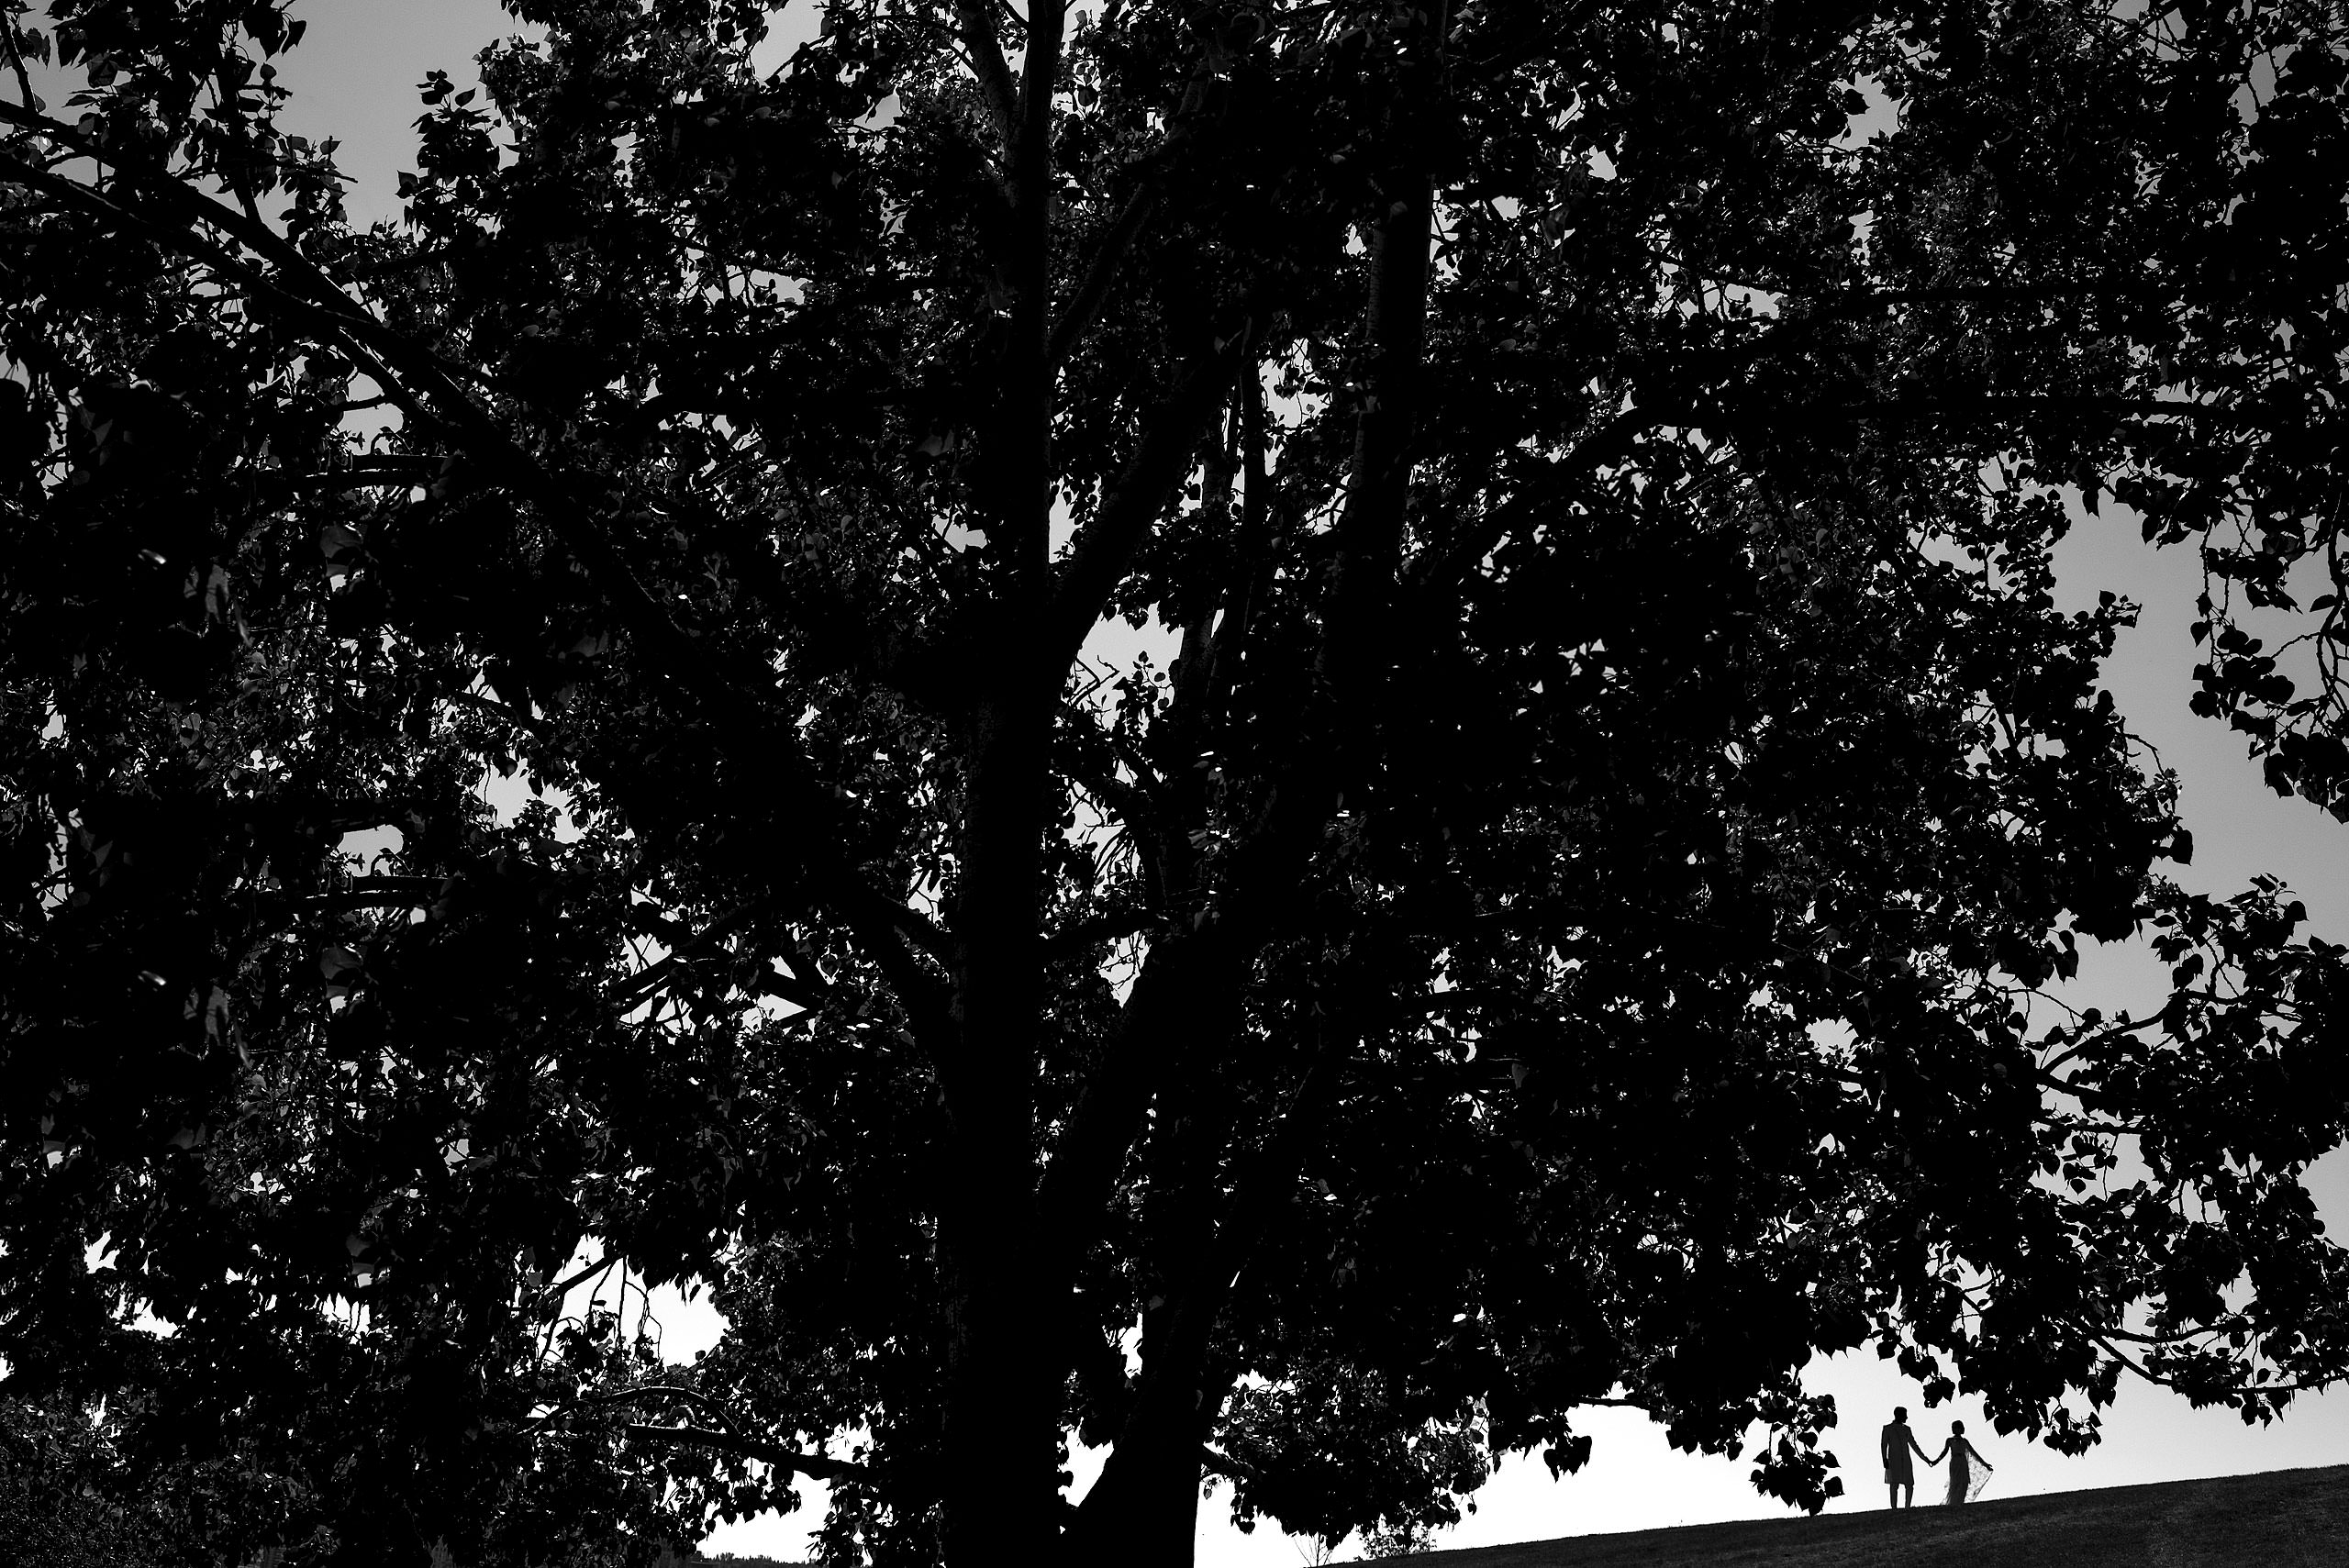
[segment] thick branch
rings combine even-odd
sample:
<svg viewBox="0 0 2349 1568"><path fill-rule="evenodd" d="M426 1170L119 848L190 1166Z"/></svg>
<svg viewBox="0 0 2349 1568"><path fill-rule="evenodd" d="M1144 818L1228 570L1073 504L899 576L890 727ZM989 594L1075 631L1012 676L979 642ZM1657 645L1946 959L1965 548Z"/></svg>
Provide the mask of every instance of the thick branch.
<svg viewBox="0 0 2349 1568"><path fill-rule="evenodd" d="M1052 100L1058 85L1066 16L1065 0L1030 0L1027 17L1027 45L1022 71L1014 172L1019 202L1047 205L1050 199L1052 118Z"/></svg>
<svg viewBox="0 0 2349 1568"><path fill-rule="evenodd" d="M1213 681L1208 697L1219 711L1241 677L1260 605L1271 598L1275 556L1262 375L1252 358L1241 377L1239 421L1241 469L1243 487L1237 553L1242 573L1235 598L1227 605L1225 617L1216 630L1211 650Z"/></svg>
<svg viewBox="0 0 2349 1568"><path fill-rule="evenodd" d="M1431 176L1422 168L1402 173L1408 185L1375 226L1367 328L1369 355L1344 504L1337 527L1331 599L1319 664L1342 728L1368 720L1392 628L1387 625L1413 468L1412 449L1424 354L1433 197Z"/></svg>
<svg viewBox="0 0 2349 1568"><path fill-rule="evenodd" d="M1224 961L1212 934L1177 932L1153 943L1119 1013L1118 1026L1079 1098L1038 1189L1041 1229L1055 1248L1056 1268L1071 1276L1106 1223L1109 1195L1126 1162L1160 1077L1197 1008L1217 984L1209 967Z"/></svg>
<svg viewBox="0 0 2349 1568"><path fill-rule="evenodd" d="M1202 431L1219 410L1235 369L1244 360L1246 328L1229 338L1218 339L1194 357L1173 390L1154 411L1142 438L1091 523L1078 535L1058 573L1048 612L1048 654L1056 669L1064 669L1099 618L1104 604L1192 467Z"/></svg>
<svg viewBox="0 0 2349 1568"><path fill-rule="evenodd" d="M1167 1327L1152 1346L1126 1421L1104 1470L1079 1510L1085 1540L1095 1540L1141 1483L1156 1448L1197 1448L1211 1413L1201 1399L1200 1376L1213 1329L1258 1252L1264 1230L1297 1175L1311 1138L1320 1129L1350 1038L1335 1031L1324 1039L1286 1107L1235 1176L1233 1195L1207 1260L1174 1303Z"/></svg>
<svg viewBox="0 0 2349 1568"><path fill-rule="evenodd" d="M1408 114L1386 128L1396 157L1390 205L1375 226L1366 338L1369 349L1346 498L1337 528L1334 580L1317 669L1323 688L1319 721L1304 734L1269 812L1235 863L1233 905L1245 912L1214 927L1212 937L1240 951L1252 951L1252 928L1304 862L1341 790L1374 763L1376 709L1385 677L1424 355L1433 205L1433 176L1422 162L1425 128ZM1264 1234L1321 1122L1345 1047L1342 1034L1324 1039L1292 1099L1233 1176L1233 1196L1214 1229L1214 1239L1169 1302L1163 1328L1152 1329L1141 1382L1115 1450L1083 1509L1081 1540L1092 1545L1163 1456L1196 1452L1210 1413L1202 1406L1202 1380L1215 1326L1260 1250ZM1432 110L1444 7L1439 6L1419 62L1423 79L1415 109ZM1118 1073L1147 1073L1152 1063L1112 1058L1108 1067ZM1103 554L1138 547L1141 527L1130 545L1113 535L1096 542ZM1094 588L1073 556L1066 589Z"/></svg>
<svg viewBox="0 0 2349 1568"><path fill-rule="evenodd" d="M995 119L1007 157L1018 142L1019 131L1019 95L1004 56L989 6L983 0L957 0L956 10L962 40Z"/></svg>

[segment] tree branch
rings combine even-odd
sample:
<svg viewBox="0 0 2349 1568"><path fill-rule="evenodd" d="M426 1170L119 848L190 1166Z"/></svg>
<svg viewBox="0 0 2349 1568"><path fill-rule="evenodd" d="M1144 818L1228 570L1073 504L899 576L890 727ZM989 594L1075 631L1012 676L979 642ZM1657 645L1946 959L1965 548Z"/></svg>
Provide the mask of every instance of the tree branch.
<svg viewBox="0 0 2349 1568"><path fill-rule="evenodd" d="M1388 632L1387 615L1400 564L1399 554L1413 468L1412 447L1424 358L1433 195L1431 174L1416 167L1406 172L1408 188L1375 224L1371 288L1365 324L1369 355L1343 507L1336 526L1331 598L1319 664L1335 705L1353 717L1367 717Z"/></svg>
<svg viewBox="0 0 2349 1568"><path fill-rule="evenodd" d="M552 740L554 728L545 721L506 704L482 697L471 692L450 692L443 694L440 699L461 706L468 707L514 726L540 740Z"/></svg>
<svg viewBox="0 0 2349 1568"><path fill-rule="evenodd" d="M1103 605L1193 465L1202 430L1219 409L1252 329L1252 323L1195 355L1174 388L1152 416L1141 439L1091 523L1077 536L1057 574L1047 615L1048 656L1058 669L1065 669L1098 619Z"/></svg>
<svg viewBox="0 0 2349 1568"><path fill-rule="evenodd" d="M603 522L596 501L549 470L506 435L491 414L465 394L436 354L407 340L348 298L317 267L280 237L163 174L129 168L135 188L182 217L228 233L274 262L301 286L290 292L217 247L123 206L89 186L1 161L0 181L28 184L82 208L109 225L184 251L239 280L262 300L301 313L361 358L382 361L368 371L391 393L406 376L409 390L440 411L443 428L495 477L533 501L547 527L587 572L655 670L706 708L751 732L749 739L816 827L793 840L797 859L818 894L899 991L910 1018L935 1046L952 1036L938 1027L946 1021L944 985L915 964L899 939L909 938L935 955L946 948L930 922L872 890L838 852L829 794L819 786L791 727L774 715L759 683L740 684L718 670L646 589ZM95 159L103 156L72 128L0 103L0 119L58 135Z"/></svg>
<svg viewBox="0 0 2349 1568"><path fill-rule="evenodd" d="M818 1481L871 1483L874 1473L865 1466L817 1454L809 1454L764 1440L706 1428L691 1427L662 1427L629 1422L622 1430L631 1439L702 1448L763 1462L777 1468Z"/></svg>
<svg viewBox="0 0 2349 1568"><path fill-rule="evenodd" d="M751 917L771 904L771 900L756 900L732 908L657 962L624 980L606 995L607 1005L622 1011L640 1002L665 984L672 974L689 966L694 958L728 935L748 923Z"/></svg>
<svg viewBox="0 0 2349 1568"><path fill-rule="evenodd" d="M1236 597L1226 604L1223 621L1216 629L1211 647L1213 683L1208 698L1220 713L1241 677L1260 606L1271 597L1275 555L1266 447L1264 390L1261 370L1252 354L1241 376L1239 422L1241 475L1243 486L1237 552L1241 573Z"/></svg>
<svg viewBox="0 0 2349 1568"><path fill-rule="evenodd" d="M608 1271L617 1260L606 1258L594 1262L573 1275L545 1288L540 1295L540 1301L558 1300L574 1287L593 1275Z"/></svg>
<svg viewBox="0 0 2349 1568"><path fill-rule="evenodd" d="M1202 1471L1236 1482L1254 1482L1259 1475L1254 1468L1203 1444L1199 1449L1199 1461Z"/></svg>
<svg viewBox="0 0 2349 1568"><path fill-rule="evenodd" d="M1052 100L1058 85L1066 16L1066 0L1029 0L1026 47L1019 86L1020 97L1017 127L1017 150L1013 165L1018 201L1049 205L1052 127Z"/></svg>
<svg viewBox="0 0 2349 1568"><path fill-rule="evenodd" d="M1049 957L1072 954L1095 942L1133 936L1150 929L1152 917L1145 910L1127 908L1115 910L1073 923L1049 934L1044 944Z"/></svg>
<svg viewBox="0 0 2349 1568"><path fill-rule="evenodd" d="M1019 138L1019 110L1018 91L1004 56L991 11L985 0L956 0L956 12L964 48L996 121L1008 162Z"/></svg>
<svg viewBox="0 0 2349 1568"><path fill-rule="evenodd" d="M1408 581L1414 592L1430 596L1450 593L1508 533L1517 523L1538 517L1553 502L1546 492L1538 495L1517 495L1498 506L1490 506L1466 526L1447 550L1424 553L1413 562ZM1569 481L1628 456L1637 437L1666 422L1665 417L1652 408L1636 406L1617 414L1573 447L1561 462L1570 468Z"/></svg>
<svg viewBox="0 0 2349 1568"><path fill-rule="evenodd" d="M395 876L359 878L344 890L303 899L301 907L340 912L373 906L412 907L429 903L448 888L454 878Z"/></svg>
<svg viewBox="0 0 2349 1568"><path fill-rule="evenodd" d="M1186 1428L1208 1415L1200 1397L1200 1374L1214 1328L1252 1262L1281 1194L1297 1178L1309 1137L1318 1129L1352 1038L1333 1031L1319 1042L1306 1073L1252 1156L1241 1162L1232 1183L1234 1191L1206 1261L1174 1304L1169 1322L1152 1348L1119 1437L1098 1480L1080 1508L1081 1527L1092 1540L1117 1513L1148 1462L1152 1447L1195 1447L1200 1434Z"/></svg>
<svg viewBox="0 0 2349 1568"><path fill-rule="evenodd" d="M745 1436L742 1422L724 1402L703 1391L687 1385L669 1384L640 1384L623 1388L599 1391L584 1396L577 1402L582 1404L607 1405L635 1403L647 1398L667 1397L675 1398L702 1409L717 1418L730 1436Z"/></svg>
<svg viewBox="0 0 2349 1568"><path fill-rule="evenodd" d="M42 107L42 102L33 89L17 41L16 19L13 15L0 16L0 41L5 41L8 61L20 90L23 106L27 111L38 114Z"/></svg>
<svg viewBox="0 0 2349 1568"><path fill-rule="evenodd" d="M1158 183L1154 175L1148 177L1135 189L1106 234L1077 290L1055 319L1046 351L1047 367L1058 367L1097 315L1112 276L1150 217L1158 200Z"/></svg>
<svg viewBox="0 0 2349 1568"><path fill-rule="evenodd" d="M901 902L885 898L876 894L874 900L879 915L900 935L920 951L941 963L951 962L953 948L952 938L926 915Z"/></svg>
<svg viewBox="0 0 2349 1568"><path fill-rule="evenodd" d="M623 1427L628 1436L650 1440L677 1442L756 1459L796 1473L825 1482L872 1480L874 1474L867 1467L818 1453L811 1454L758 1438L743 1430L743 1424L728 1405L703 1391L683 1385L651 1384L587 1395L577 1403L598 1405L629 1404L651 1398L674 1398L707 1412L720 1422L724 1429L698 1427L664 1427L631 1422Z"/></svg>
<svg viewBox="0 0 2349 1568"><path fill-rule="evenodd" d="M1072 1276L1106 1221L1109 1195L1138 1137L1162 1071L1197 1009L1215 988L1213 936L1179 930L1152 944L1119 1014L1118 1026L1071 1113L1037 1189L1040 1229L1054 1250L1056 1270Z"/></svg>
<svg viewBox="0 0 2349 1568"><path fill-rule="evenodd" d="M263 299L295 306L325 326L328 336L384 362L439 409L451 434L491 471L539 503L550 528L587 569L657 666L689 691L733 703L739 695L714 679L689 639L644 588L603 527L593 521L596 508L507 438L490 414L459 388L439 356L400 336L347 297L306 258L260 223L192 191L167 174L108 163L130 179L136 193L159 202L180 217L224 231L275 264L294 288L258 274L247 263L76 183L17 165L0 164L0 181L28 184L172 248L185 250L259 290ZM71 128L0 103L0 120L26 125L62 138L95 160L103 154Z"/></svg>
<svg viewBox="0 0 2349 1568"><path fill-rule="evenodd" d="M2254 411L2173 399L1985 394L1965 398L1896 398L1841 404L1798 404L1784 406L1766 423L1826 418L1862 420L1921 420L1982 418L1999 420L2040 419L2052 416L2113 419L2187 419L2255 429L2277 428L2278 422Z"/></svg>

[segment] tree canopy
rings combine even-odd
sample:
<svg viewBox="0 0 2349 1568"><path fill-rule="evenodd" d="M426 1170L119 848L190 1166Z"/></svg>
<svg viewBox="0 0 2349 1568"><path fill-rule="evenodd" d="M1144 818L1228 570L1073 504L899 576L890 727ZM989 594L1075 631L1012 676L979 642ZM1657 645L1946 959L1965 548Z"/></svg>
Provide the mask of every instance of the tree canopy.
<svg viewBox="0 0 2349 1568"><path fill-rule="evenodd" d="M2080 1450L2125 1369L2263 1418L2349 1368L2349 1274L2299 1177L2344 1135L2349 971L2280 884L2189 895L2175 788L2097 684L2129 604L2060 613L2050 559L2074 504L2117 499L2205 562L2197 708L2241 730L2277 788L2349 813L2340 681L2349 23L2330 0L2152 6L2070 0L835 1L814 40L751 63L774 18L740 0L545 0L466 89L429 78L400 223L349 223L334 148L280 131L276 65L302 28L271 0L58 0L12 16L0 150L0 1391L51 1414L107 1407L109 1451L133 1473L196 1476L172 1538L191 1551L283 1540L293 1562L551 1562L677 1537L828 1484L827 1562L1187 1561L1203 1474L1291 1530L1412 1539L1512 1451L1580 1466L1579 1408L1635 1405L1687 1448L1756 1452L1757 1486L1813 1509L1841 1488L1807 1359L1872 1343L1941 1396L1959 1378L2000 1428ZM692 1366L662 1368L625 1312L564 1313L582 1240L651 1281L709 1281L729 1331ZM2084 945L2132 940L2171 966L2165 1006L2109 1017L2065 991ZM1070 1440L1112 1449L1089 1491L1063 1496Z"/></svg>

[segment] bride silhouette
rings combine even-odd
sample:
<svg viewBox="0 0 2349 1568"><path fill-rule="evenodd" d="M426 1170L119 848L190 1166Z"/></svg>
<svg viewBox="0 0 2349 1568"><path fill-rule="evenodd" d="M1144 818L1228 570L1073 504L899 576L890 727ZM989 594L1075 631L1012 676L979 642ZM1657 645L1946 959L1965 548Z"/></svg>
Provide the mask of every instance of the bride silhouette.
<svg viewBox="0 0 2349 1568"><path fill-rule="evenodd" d="M1978 1495L1994 1467L1975 1450L1964 1435L1965 1429L1962 1419L1952 1422L1952 1434L1942 1453L1929 1462L1937 1462L1945 1456L1949 1462L1949 1488L1947 1503L1954 1506L1971 1501ZM1973 1467L1978 1464L1980 1468L1978 1474Z"/></svg>

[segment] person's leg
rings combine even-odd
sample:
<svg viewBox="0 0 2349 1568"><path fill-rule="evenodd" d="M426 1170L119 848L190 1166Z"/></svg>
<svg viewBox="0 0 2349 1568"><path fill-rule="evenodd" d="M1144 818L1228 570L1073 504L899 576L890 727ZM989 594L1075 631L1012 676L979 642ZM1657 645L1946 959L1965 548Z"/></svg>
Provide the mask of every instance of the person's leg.
<svg viewBox="0 0 2349 1568"><path fill-rule="evenodd" d="M1897 1510L1899 1507L1899 1488L1898 1483L1889 1483L1887 1487L1890 1500L1890 1507Z"/></svg>

